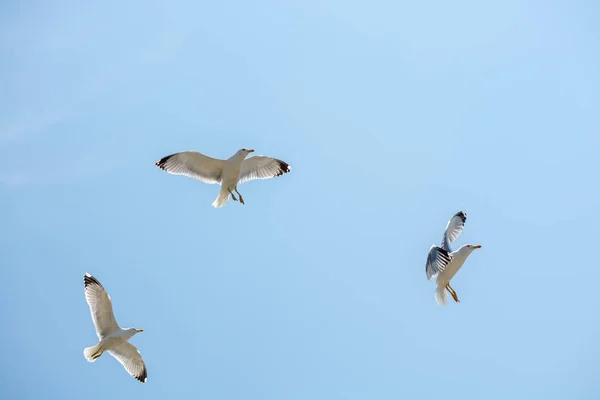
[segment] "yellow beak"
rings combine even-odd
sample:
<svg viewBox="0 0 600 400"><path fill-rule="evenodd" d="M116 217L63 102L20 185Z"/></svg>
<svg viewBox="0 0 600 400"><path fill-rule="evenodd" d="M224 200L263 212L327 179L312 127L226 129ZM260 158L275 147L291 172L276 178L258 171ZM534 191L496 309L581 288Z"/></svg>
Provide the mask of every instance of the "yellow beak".
<svg viewBox="0 0 600 400"><path fill-rule="evenodd" d="M143 332L143 329L138 329L135 331L139 332Z"/></svg>
<svg viewBox="0 0 600 400"><path fill-rule="evenodd" d="M478 249L482 247L481 245L477 245L473 246L474 249Z"/></svg>
<svg viewBox="0 0 600 400"><path fill-rule="evenodd" d="M250 153L256 151L252 149L251 149L247 151Z"/></svg>

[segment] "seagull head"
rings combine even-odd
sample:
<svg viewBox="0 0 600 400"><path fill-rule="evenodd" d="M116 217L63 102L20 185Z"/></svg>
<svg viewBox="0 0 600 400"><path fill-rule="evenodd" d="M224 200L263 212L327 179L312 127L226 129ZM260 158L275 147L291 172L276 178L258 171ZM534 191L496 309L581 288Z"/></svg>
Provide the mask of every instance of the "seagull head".
<svg viewBox="0 0 600 400"><path fill-rule="evenodd" d="M473 251L482 247L481 245L476 245L466 244L462 246L456 251L456 253L461 254L468 257Z"/></svg>
<svg viewBox="0 0 600 400"><path fill-rule="evenodd" d="M243 148L238 151L238 154L243 155L245 157L249 154L255 151L253 149L249 149Z"/></svg>

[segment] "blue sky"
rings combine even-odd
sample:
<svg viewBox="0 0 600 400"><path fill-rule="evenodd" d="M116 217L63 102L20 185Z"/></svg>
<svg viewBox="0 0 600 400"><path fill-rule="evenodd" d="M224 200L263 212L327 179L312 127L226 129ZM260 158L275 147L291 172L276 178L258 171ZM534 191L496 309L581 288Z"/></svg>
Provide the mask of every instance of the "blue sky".
<svg viewBox="0 0 600 400"><path fill-rule="evenodd" d="M232 5L224 2L50 2L6 1L0 7L0 158L1 269L0 398L100 399L119 392L119 397L237 399L597 399L600 394L599 368L600 300L595 251L599 237L600 53L599 4L591 1L408 1L258 1ZM219 210L211 207L219 188L161 172L153 163L166 154L191 149L224 159L243 146L287 161L294 170L284 177L241 185L246 204L232 203ZM132 340L147 361L148 384L138 384L108 355L89 365L81 351L97 341L83 292L83 273L95 275L111 294L119 324L145 329ZM443 308L434 303L434 283L426 281L424 267L428 247L439 242L449 216L461 209L469 213L466 227L456 244L482 244L452 282L462 302Z"/></svg>

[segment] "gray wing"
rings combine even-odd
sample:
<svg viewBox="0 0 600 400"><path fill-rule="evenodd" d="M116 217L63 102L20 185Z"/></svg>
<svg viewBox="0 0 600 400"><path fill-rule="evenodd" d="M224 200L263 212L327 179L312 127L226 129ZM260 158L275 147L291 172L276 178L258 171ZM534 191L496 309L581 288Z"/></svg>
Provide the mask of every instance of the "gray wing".
<svg viewBox="0 0 600 400"><path fill-rule="evenodd" d="M116 346L111 348L107 351L121 363L128 373L139 381L145 383L147 379L147 372L145 364L139 351L136 347L127 341L126 341Z"/></svg>
<svg viewBox="0 0 600 400"><path fill-rule="evenodd" d="M464 211L459 211L450 219L447 225L446 230L444 233L441 245L444 250L451 251L450 244L459 236L462 231L464 227L467 215Z"/></svg>
<svg viewBox="0 0 600 400"><path fill-rule="evenodd" d="M241 166L238 184L257 179L268 179L282 175L291 171L291 167L286 163L280 160L264 156L255 156L244 160Z"/></svg>
<svg viewBox="0 0 600 400"><path fill-rule="evenodd" d="M452 256L445 250L435 245L430 248L427 258L426 267L426 274L428 281L435 275L441 272L443 272L447 265L451 262Z"/></svg>
<svg viewBox="0 0 600 400"><path fill-rule="evenodd" d="M90 311L97 333L98 338L101 339L110 334L119 328L114 316L112 305L110 297L106 291L96 278L87 273L86 273L84 277L85 297L90 309Z"/></svg>
<svg viewBox="0 0 600 400"><path fill-rule="evenodd" d="M184 152L176 153L165 157L155 163L156 166L169 173L175 175L183 175L210 184L220 184L222 172L225 165L225 160L212 158L195 151L186 151Z"/></svg>

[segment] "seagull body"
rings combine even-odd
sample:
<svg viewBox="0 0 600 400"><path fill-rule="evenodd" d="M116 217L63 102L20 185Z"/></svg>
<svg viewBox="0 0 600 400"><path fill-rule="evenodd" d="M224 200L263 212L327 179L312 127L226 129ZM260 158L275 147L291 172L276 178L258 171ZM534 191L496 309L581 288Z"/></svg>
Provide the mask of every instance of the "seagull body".
<svg viewBox="0 0 600 400"><path fill-rule="evenodd" d="M137 333L144 330L133 328L128 328L124 329L120 328L115 319L113 311L110 297L101 284L92 276L86 273L84 277L85 294L87 303L88 303L99 341L96 345L84 349L84 356L89 362L93 362L101 356L104 351L106 351L119 361L127 371L131 375L144 384L147 379L147 371L143 360L137 348L127 341Z"/></svg>
<svg viewBox="0 0 600 400"><path fill-rule="evenodd" d="M268 179L282 175L291 171L291 167L286 163L280 160L264 156L256 156L246 159L249 153L255 150L241 149L232 156L226 160L212 158L195 151L187 151L173 154L165 157L155 163L156 166L173 175L184 175L209 184L221 184L220 193L212 205L218 209L228 202L230 194L234 202L238 200L232 192L233 189L239 195L241 204L245 204L241 195L237 189L237 185L254 179Z"/></svg>
<svg viewBox="0 0 600 400"><path fill-rule="evenodd" d="M443 306L447 304L447 299L446 290L450 293L455 301L459 302L456 292L450 285L451 280L462 266L470 254L476 249L481 248L481 245L473 245L467 244L462 246L457 250L453 252L449 245L459 236L463 229L466 219L466 212L460 211L453 216L448 223L442 239L441 247L436 246L432 246L429 251L426 264L426 274L428 281L437 274L435 298L438 303Z"/></svg>

